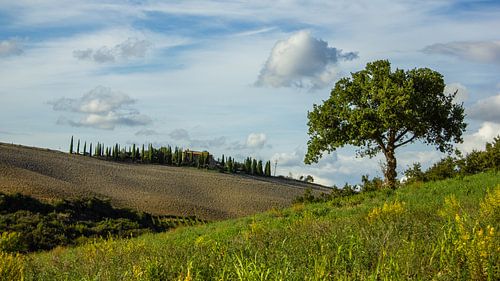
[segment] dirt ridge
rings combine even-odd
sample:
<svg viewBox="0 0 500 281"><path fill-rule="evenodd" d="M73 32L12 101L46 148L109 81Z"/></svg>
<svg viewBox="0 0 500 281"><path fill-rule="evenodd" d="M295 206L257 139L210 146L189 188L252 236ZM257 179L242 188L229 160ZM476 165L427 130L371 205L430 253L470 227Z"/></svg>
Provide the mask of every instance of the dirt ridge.
<svg viewBox="0 0 500 281"><path fill-rule="evenodd" d="M192 168L151 165L116 163L78 155L73 155L53 150L0 143L0 191L7 193L21 192L39 199L46 200L94 196L111 200L112 204L118 207L127 207L155 214L189 216L193 215L206 220L218 220L249 215L273 208L288 206L296 196L302 195L307 187L313 188L314 192L329 192L326 187L297 181L277 178L263 178L224 174L211 171L202 171Z"/></svg>

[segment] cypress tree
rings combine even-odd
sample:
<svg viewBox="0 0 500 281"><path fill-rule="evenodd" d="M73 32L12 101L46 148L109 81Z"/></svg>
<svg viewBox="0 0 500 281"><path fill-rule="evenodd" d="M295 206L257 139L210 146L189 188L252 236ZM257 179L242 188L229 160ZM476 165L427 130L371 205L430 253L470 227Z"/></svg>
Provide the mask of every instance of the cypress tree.
<svg viewBox="0 0 500 281"><path fill-rule="evenodd" d="M117 160L118 160L119 156L119 148L118 143L115 144L114 159Z"/></svg>
<svg viewBox="0 0 500 281"><path fill-rule="evenodd" d="M245 161L245 170L247 174L251 174L252 168L251 170L252 162L250 157L247 157Z"/></svg>
<svg viewBox="0 0 500 281"><path fill-rule="evenodd" d="M168 146L167 149L165 157L166 157L166 164L168 165L172 165L172 150L170 146Z"/></svg>
<svg viewBox="0 0 500 281"><path fill-rule="evenodd" d="M270 177L271 175L271 166L270 161L267 161L265 165L265 169L264 174L265 176Z"/></svg>
<svg viewBox="0 0 500 281"><path fill-rule="evenodd" d="M164 155L164 148L160 148L159 150L156 150L157 157L158 161L158 163L163 165L164 163L165 158Z"/></svg>
<svg viewBox="0 0 500 281"><path fill-rule="evenodd" d="M77 146L77 154L79 154L80 146L80 139L78 139Z"/></svg>
<svg viewBox="0 0 500 281"><path fill-rule="evenodd" d="M73 154L73 136L71 137L70 146L69 153L72 154Z"/></svg>
<svg viewBox="0 0 500 281"><path fill-rule="evenodd" d="M176 146L172 156L172 164L175 165L177 164L178 158L177 160L178 152L178 147Z"/></svg>
<svg viewBox="0 0 500 281"><path fill-rule="evenodd" d="M262 160L259 160L257 166L257 174L261 176L263 175L263 164Z"/></svg>
<svg viewBox="0 0 500 281"><path fill-rule="evenodd" d="M251 173L253 175L255 175L257 172L257 161L258 160L254 159L252 160Z"/></svg>
<svg viewBox="0 0 500 281"><path fill-rule="evenodd" d="M227 171L230 173L234 172L233 171L233 161L231 157L228 157L227 164Z"/></svg>
<svg viewBox="0 0 500 281"><path fill-rule="evenodd" d="M141 155L141 161L144 162L145 156L144 144L142 144Z"/></svg>
<svg viewBox="0 0 500 281"><path fill-rule="evenodd" d="M86 140L84 143L83 152L84 157L86 154Z"/></svg>
<svg viewBox="0 0 500 281"><path fill-rule="evenodd" d="M131 157L132 155L132 160L135 161L136 157L136 148L135 144L133 144L132 153Z"/></svg>
<svg viewBox="0 0 500 281"><path fill-rule="evenodd" d="M89 154L90 157L92 157L92 143L90 143Z"/></svg>
<svg viewBox="0 0 500 281"><path fill-rule="evenodd" d="M225 157L223 153L222 156L221 164L224 169L225 166Z"/></svg>
<svg viewBox="0 0 500 281"><path fill-rule="evenodd" d="M178 166L181 166L182 165L184 160L183 157L183 149L181 148L179 148L178 153Z"/></svg>
<svg viewBox="0 0 500 281"><path fill-rule="evenodd" d="M151 164L153 157L153 151L152 151L153 149L152 144L149 144L148 149L148 160Z"/></svg>

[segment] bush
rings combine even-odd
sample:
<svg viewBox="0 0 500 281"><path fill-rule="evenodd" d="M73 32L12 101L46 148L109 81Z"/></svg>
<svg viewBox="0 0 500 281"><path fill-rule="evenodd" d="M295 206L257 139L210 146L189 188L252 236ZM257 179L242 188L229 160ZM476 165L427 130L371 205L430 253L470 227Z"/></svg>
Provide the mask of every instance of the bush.
<svg viewBox="0 0 500 281"><path fill-rule="evenodd" d="M496 171L500 171L500 136L495 138L492 143L487 143L484 151L479 151L475 150L463 157L459 151L456 152L457 157L451 157L449 156L436 163L424 172L422 172L420 163L414 163L412 167L403 172L408 179L408 182L423 181L434 181L452 178L458 175L462 176L475 174L491 170Z"/></svg>
<svg viewBox="0 0 500 281"><path fill-rule="evenodd" d="M24 260L22 256L18 254L11 254L0 251L0 281L24 280Z"/></svg>
<svg viewBox="0 0 500 281"><path fill-rule="evenodd" d="M111 236L122 237L136 236L149 232L161 232L176 226L182 218L177 217L169 218L169 222L165 221L166 216L160 217L154 217L149 214L130 210L113 208L110 202L96 198L58 201L52 205L41 202L31 197L18 194L12 195L0 194L0 246L0 251L13 252L28 252L42 250L48 250L61 245L72 245L80 243L88 238L107 237ZM194 222L203 222L198 220Z"/></svg>

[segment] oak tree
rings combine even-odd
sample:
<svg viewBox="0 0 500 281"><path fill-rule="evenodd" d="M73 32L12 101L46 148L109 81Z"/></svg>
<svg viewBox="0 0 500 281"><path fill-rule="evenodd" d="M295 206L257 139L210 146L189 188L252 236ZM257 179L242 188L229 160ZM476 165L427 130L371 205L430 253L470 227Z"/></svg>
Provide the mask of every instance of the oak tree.
<svg viewBox="0 0 500 281"><path fill-rule="evenodd" d="M335 85L329 98L320 105L314 105L312 111L308 112L308 123L310 139L308 143L308 150L304 160L306 164L318 162L324 152L330 153L341 147L348 145L359 147L358 155L372 157L381 152L385 155L386 163L384 169L385 185L395 189L397 176L395 150L400 147L419 140L426 144L433 145L442 152L452 152L453 142L462 142L462 134L465 129L463 105L454 103L456 93L444 94L445 83L441 74L428 68L418 68L406 71L401 69L391 70L390 62L384 59L367 64L365 69L351 74L351 77L342 78Z"/></svg>

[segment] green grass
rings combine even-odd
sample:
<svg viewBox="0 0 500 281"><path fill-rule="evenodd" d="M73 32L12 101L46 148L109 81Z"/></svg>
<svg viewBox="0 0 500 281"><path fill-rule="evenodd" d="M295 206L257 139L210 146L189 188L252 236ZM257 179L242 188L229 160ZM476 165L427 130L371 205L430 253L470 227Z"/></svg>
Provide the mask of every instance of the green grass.
<svg viewBox="0 0 500 281"><path fill-rule="evenodd" d="M340 198L324 203L297 204L288 209L276 210L250 217L182 228L159 234L147 234L134 239L100 240L75 248L57 248L48 252L5 258L5 263L0 262L0 272L10 272L9 280L22 277L26 280L500 280L500 244L498 232L500 225L500 175L496 173L485 173L459 179L413 184L394 191L381 191Z"/></svg>

